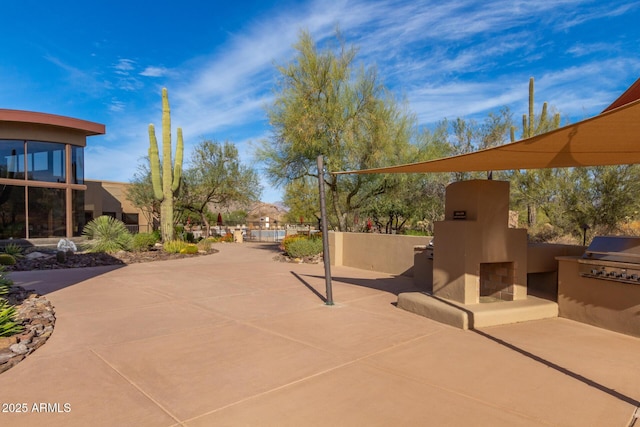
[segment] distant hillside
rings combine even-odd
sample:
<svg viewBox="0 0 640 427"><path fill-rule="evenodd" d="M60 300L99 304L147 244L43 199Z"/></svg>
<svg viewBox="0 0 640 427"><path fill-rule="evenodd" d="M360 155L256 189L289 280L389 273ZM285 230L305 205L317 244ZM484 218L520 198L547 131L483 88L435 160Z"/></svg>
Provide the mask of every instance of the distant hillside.
<svg viewBox="0 0 640 427"><path fill-rule="evenodd" d="M279 204L275 204L260 202L256 202L247 210L249 222L255 221L259 221L260 217L269 217L272 222L275 220L282 222L288 210L283 206Z"/></svg>
<svg viewBox="0 0 640 427"><path fill-rule="evenodd" d="M284 221L284 217L288 211L286 207L280 203L274 203L256 202L249 205L234 204L224 208L214 205L210 207L211 212L222 212L220 213L239 211L244 211L248 213L247 222L258 222L263 217L269 217L271 222L276 220L280 222Z"/></svg>

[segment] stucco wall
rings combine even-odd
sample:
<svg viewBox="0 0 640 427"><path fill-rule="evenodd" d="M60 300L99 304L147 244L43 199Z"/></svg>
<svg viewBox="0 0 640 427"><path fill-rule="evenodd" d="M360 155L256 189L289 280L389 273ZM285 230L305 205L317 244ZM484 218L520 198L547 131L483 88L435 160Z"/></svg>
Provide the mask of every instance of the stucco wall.
<svg viewBox="0 0 640 427"><path fill-rule="evenodd" d="M626 334L640 337L640 285L624 283L609 280L581 277L578 272L578 260L574 257L559 258L558 298L559 316Z"/></svg>
<svg viewBox="0 0 640 427"><path fill-rule="evenodd" d="M329 232L331 264L414 277L415 284L420 288L430 292L433 284L433 261L428 257L429 251L415 251L414 246L427 245L433 237L425 237L360 233ZM558 256L581 255L585 248L581 246L536 243L527 245L527 285L531 294L555 300L557 295L557 287Z"/></svg>
<svg viewBox="0 0 640 427"><path fill-rule="evenodd" d="M397 275L413 276L414 258L414 246L419 245L427 245L433 237L421 236L412 236L364 233L330 232L329 237L331 264L348 266L365 270L377 271Z"/></svg>
<svg viewBox="0 0 640 427"><path fill-rule="evenodd" d="M94 219L106 212L114 212L119 220L122 218L122 213L137 213L140 229L140 231L150 231L147 218L140 209L133 206L126 196L128 183L102 181L84 180L87 187L85 194L85 210L93 212Z"/></svg>
<svg viewBox="0 0 640 427"><path fill-rule="evenodd" d="M558 262L556 257L563 256L580 256L585 252L586 246L559 244L535 243L529 243L527 253L527 273L541 273L558 271Z"/></svg>

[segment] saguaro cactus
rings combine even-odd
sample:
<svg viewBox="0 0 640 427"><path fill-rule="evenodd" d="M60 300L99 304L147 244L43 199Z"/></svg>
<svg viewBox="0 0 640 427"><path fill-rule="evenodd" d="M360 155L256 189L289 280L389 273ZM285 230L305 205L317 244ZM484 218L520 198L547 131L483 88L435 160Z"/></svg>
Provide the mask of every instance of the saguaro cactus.
<svg viewBox="0 0 640 427"><path fill-rule="evenodd" d="M534 78L531 76L529 83L529 94L528 115L523 114L522 119L522 130L523 128L522 138L529 138L558 128L560 124L560 114L556 113L551 117L549 117L547 103L543 102L542 110L540 116L536 119L534 112ZM511 142L515 141L514 127L512 128L511 135Z"/></svg>
<svg viewBox="0 0 640 427"><path fill-rule="evenodd" d="M534 111L534 78L531 77L529 83L528 115L523 113L522 120L522 138L525 139L556 129L560 126L560 122L561 118L559 113L555 113L552 117L549 116L547 103L544 102L539 117L536 117ZM517 179L525 190L523 192L526 198L527 210L527 221L529 226L534 226L537 221L537 205L536 201L538 193L543 186L539 184L543 182L548 171L532 170L522 172L520 171L515 171ZM515 128L511 126L510 136L511 142L515 142Z"/></svg>
<svg viewBox="0 0 640 427"><path fill-rule="evenodd" d="M171 125L170 112L167 88L162 88L162 143L163 147L162 158L162 171L160 167L160 159L154 125L149 124L149 136L150 142L149 155L154 196L161 204L161 232L162 240L166 242L174 239L173 213L173 198L180 185L183 156L183 143L182 128L177 128L177 141L175 163L172 167L171 157L172 152L171 143Z"/></svg>

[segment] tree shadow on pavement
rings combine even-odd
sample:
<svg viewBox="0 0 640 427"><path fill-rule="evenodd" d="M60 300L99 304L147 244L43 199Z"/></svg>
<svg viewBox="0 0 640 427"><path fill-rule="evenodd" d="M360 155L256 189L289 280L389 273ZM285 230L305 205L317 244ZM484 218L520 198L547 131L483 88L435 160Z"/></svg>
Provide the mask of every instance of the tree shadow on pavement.
<svg viewBox="0 0 640 427"><path fill-rule="evenodd" d="M50 270L17 271L9 272L8 277L13 281L15 286L20 286L28 290L34 290L39 294L44 295L73 285L123 267L126 265L122 265L116 265L81 268L73 268Z"/></svg>

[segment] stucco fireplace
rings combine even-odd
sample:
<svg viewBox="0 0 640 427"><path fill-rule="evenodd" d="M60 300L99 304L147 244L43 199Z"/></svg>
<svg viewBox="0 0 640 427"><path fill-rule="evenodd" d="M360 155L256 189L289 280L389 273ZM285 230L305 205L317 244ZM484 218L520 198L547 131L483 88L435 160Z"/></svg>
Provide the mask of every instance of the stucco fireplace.
<svg viewBox="0 0 640 427"><path fill-rule="evenodd" d="M433 295L465 304L473 304L498 300L511 301L527 298L527 237L526 230L509 228L509 182L484 180L471 180L451 184L447 187L445 205L445 220L435 223L435 231L433 267Z"/></svg>

